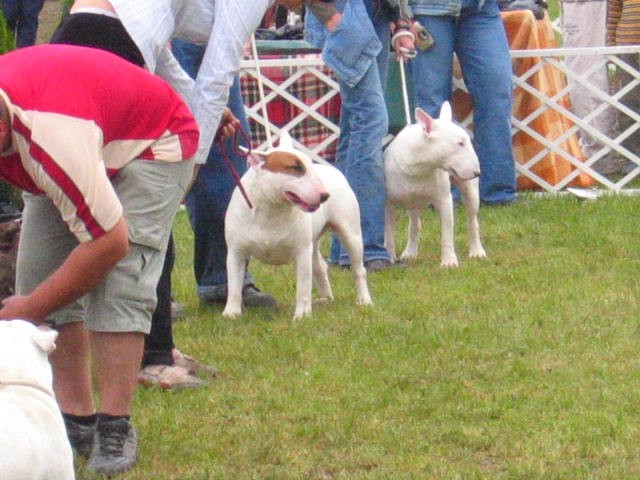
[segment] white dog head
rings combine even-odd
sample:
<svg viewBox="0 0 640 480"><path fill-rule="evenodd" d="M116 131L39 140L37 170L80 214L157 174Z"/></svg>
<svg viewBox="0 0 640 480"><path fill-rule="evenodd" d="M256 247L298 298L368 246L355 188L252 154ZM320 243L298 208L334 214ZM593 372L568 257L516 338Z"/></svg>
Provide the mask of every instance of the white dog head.
<svg viewBox="0 0 640 480"><path fill-rule="evenodd" d="M453 122L451 107L448 101L441 106L440 116L435 119L419 108L414 111L417 122L422 128L424 138L428 144L428 156L432 159L436 156L440 163L439 167L446 171L456 180L465 181L480 176L480 170L479 161L468 134L463 128Z"/></svg>
<svg viewBox="0 0 640 480"><path fill-rule="evenodd" d="M12 320L10 321L0 321L0 382L10 384L12 380L29 383L51 390L52 386L52 371L47 357L55 348L55 343L58 333L47 327L37 327L30 323L22 320Z"/></svg>
<svg viewBox="0 0 640 480"><path fill-rule="evenodd" d="M283 131L280 138L280 142L277 148L273 148L263 151L255 151L249 157L249 165L256 170L256 175L262 177L260 183L261 188L268 198L279 202L283 196L285 200L306 212L312 212L318 209L320 205L328 199L329 195L325 187L313 169L311 159L302 152L294 148L292 140L287 132Z"/></svg>

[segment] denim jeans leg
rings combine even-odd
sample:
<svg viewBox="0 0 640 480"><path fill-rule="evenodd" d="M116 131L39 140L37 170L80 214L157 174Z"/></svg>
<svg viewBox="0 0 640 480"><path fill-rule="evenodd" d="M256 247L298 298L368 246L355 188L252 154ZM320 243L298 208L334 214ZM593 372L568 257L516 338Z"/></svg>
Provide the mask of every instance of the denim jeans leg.
<svg viewBox="0 0 640 480"><path fill-rule="evenodd" d="M481 200L486 203L509 202L515 198L515 167L512 146L510 123L512 99L511 66L504 29L498 13L493 17L494 2L490 1L490 7L487 14L476 14L461 18L458 22L453 17L420 15L416 18L429 30L436 43L426 51L421 51L412 63L416 104L432 116L438 116L442 103L451 98L451 83L454 51L458 56L462 68L464 79L472 95L474 106L474 144L481 164L480 193Z"/></svg>
<svg viewBox="0 0 640 480"><path fill-rule="evenodd" d="M3 0L0 3L2 10L3 15L7 21L7 25L9 29L15 32L18 21L19 13L20 11L19 0Z"/></svg>
<svg viewBox="0 0 640 480"><path fill-rule="evenodd" d="M227 248L224 233L224 218L231 195L236 185L233 177L223 158L223 153L218 146L213 146L205 164L201 166L193 186L186 200L190 223L194 232L194 271L197 284L197 292L200 297L226 298L226 285L227 281L226 264ZM185 42L174 40L173 45L174 54L185 70L193 77L197 74L205 48ZM229 92L228 107L240 121L243 129L249 133L249 125L245 114L239 79L237 76ZM247 160L234 152L232 139L227 139L224 144L226 154L240 176L247 170ZM244 282L245 285L253 283L251 276L247 271Z"/></svg>
<svg viewBox="0 0 640 480"><path fill-rule="evenodd" d="M382 141L388 130L388 120L386 108L380 84L380 79L377 64L372 64L360 82L352 88L340 81L343 112L347 111L348 127L348 144L339 164L358 200L360 209L365 262L377 259L388 259L388 255L384 247L384 212L386 199L384 181L384 171L382 157ZM339 263L347 263L346 253L342 252ZM345 134L342 130L341 137Z"/></svg>
<svg viewBox="0 0 640 480"><path fill-rule="evenodd" d="M23 0L21 12L17 27L17 36L16 45L18 48L30 46L34 45L36 42L39 15L44 5L44 0Z"/></svg>
<svg viewBox="0 0 640 480"><path fill-rule="evenodd" d="M473 100L474 110L474 143L479 159L481 168L480 187L480 198L483 203L490 204L507 203L515 199L516 193L515 163L512 146L511 125L511 117L513 101L512 68L507 39L497 4L494 0L487 0L479 12L462 18L459 28L456 52L460 61L465 81Z"/></svg>

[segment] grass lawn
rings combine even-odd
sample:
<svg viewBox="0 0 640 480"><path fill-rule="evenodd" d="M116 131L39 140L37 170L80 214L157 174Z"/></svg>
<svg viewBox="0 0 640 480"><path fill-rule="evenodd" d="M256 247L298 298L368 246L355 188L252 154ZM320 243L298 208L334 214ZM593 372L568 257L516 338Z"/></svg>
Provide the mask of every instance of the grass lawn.
<svg viewBox="0 0 640 480"><path fill-rule="evenodd" d="M457 246L462 266L446 271L439 267L438 227L435 213L427 211L419 261L405 268L370 275L369 284L376 305L372 308L354 306L354 291L349 272L334 269L330 272L337 300L331 305L314 309L313 317L294 323L294 268L251 264L259 286L277 297L282 306L277 312L251 311L235 321L221 317L221 309L199 306L190 264L192 235L184 211L179 214L176 226L178 260L174 276L176 298L186 304L188 316L175 327L176 343L182 350L218 366L223 375L202 389L178 392L139 388L132 417L141 437L140 461L123 479L144 479L640 479L640 413L638 303L640 197L612 197L584 202L568 197L535 198L524 194L516 205L481 209L481 227L488 259L467 260L465 212L457 208ZM81 467L78 478L92 478Z"/></svg>

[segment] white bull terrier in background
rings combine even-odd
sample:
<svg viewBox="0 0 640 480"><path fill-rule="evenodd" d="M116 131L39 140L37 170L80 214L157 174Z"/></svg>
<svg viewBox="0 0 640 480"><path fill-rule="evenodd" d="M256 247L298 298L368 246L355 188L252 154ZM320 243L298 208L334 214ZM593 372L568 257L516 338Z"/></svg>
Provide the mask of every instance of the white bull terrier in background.
<svg viewBox="0 0 640 480"><path fill-rule="evenodd" d="M55 347L56 331L43 327L39 328L28 322L20 320L0 321L0 479L5 480L74 480L73 455L67 436L62 416L53 392L52 370L47 356Z"/></svg>
<svg viewBox="0 0 640 480"><path fill-rule="evenodd" d="M223 316L234 317L241 314L243 280L248 259L253 256L268 264L278 265L294 260L296 267L296 301L294 320L312 314L312 273L315 280L319 299L329 301L334 299L329 281L327 265L318 248L319 237L328 229L332 229L339 238L349 254L356 291L356 303L363 306L372 303L368 288L366 271L363 265L363 249L358 202L346 179L337 168L327 165L313 164L305 154L293 148L292 138L283 131L278 148L254 152L249 158L250 167L241 180L253 205L249 207L238 188L234 190L225 216L225 235L228 248L227 260L228 294Z"/></svg>
<svg viewBox="0 0 640 480"><path fill-rule="evenodd" d="M454 213L450 182L450 178L459 190L468 215L468 229L469 257L487 257L481 242L478 219L479 199L479 181L480 169L478 159L467 133L463 128L453 123L450 104L446 101L442 106L439 118L435 119L418 107L415 112L417 123L405 127L399 132L384 152L385 180L387 199L385 222L385 245L392 262L397 260L395 242L396 208L401 207L409 211L408 241L406 247L401 255L401 259L417 259L421 226L420 213L430 203L439 214L441 226L441 267L458 267L454 243Z"/></svg>

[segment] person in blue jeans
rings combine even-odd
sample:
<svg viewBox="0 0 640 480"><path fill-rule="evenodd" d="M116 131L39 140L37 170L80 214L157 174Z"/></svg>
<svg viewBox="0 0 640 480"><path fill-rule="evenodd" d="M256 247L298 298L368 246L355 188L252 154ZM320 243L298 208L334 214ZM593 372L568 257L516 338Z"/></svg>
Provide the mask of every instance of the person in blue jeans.
<svg viewBox="0 0 640 480"><path fill-rule="evenodd" d="M215 144L210 151L206 163L200 167L195 181L187 197L186 202L191 226L194 232L194 271L197 284L197 294L204 304L226 303L227 291L226 259L227 249L224 233L224 218L231 195L236 185L229 168L224 161L220 147ZM201 64L205 48L179 39L175 39L172 43L173 54L186 72L194 78ZM257 289L250 273L247 272L244 279L243 302L246 307L275 307L276 301L272 296ZM245 132L249 132L249 127L244 108L239 79L237 75L229 92L228 107L239 121ZM233 139L226 139L225 144L225 151L239 175L243 174L247 167L246 159L234 152ZM242 140L241 145L248 147Z"/></svg>
<svg viewBox="0 0 640 480"><path fill-rule="evenodd" d="M384 247L384 216L386 200L382 154L382 141L388 130L388 116L384 96L383 84L386 80L389 46L389 14L380 0L336 0L335 2L315 1L305 2L307 9L305 35L310 43L322 49L323 60L333 71L339 83L341 99L340 137L338 145L336 165L345 175L359 202L364 249L364 262L369 273L393 266ZM348 256L335 237L332 244L328 262L348 266Z"/></svg>
<svg viewBox="0 0 640 480"><path fill-rule="evenodd" d="M44 5L44 0L1 0L0 4L2 8L2 12L7 22L8 28L16 34L16 47L19 48L35 45L36 41L39 15Z"/></svg>
<svg viewBox="0 0 640 480"><path fill-rule="evenodd" d="M451 99L454 52L458 57L465 83L471 95L473 104L474 144L481 165L480 188L480 201L486 205L501 205L511 203L516 197L516 183L510 121L513 103L511 74L512 70L508 42L496 0L408 0L415 19L429 31L435 43L425 50L418 50L417 57L413 60L412 73L416 104L432 116L437 116L444 101Z"/></svg>

